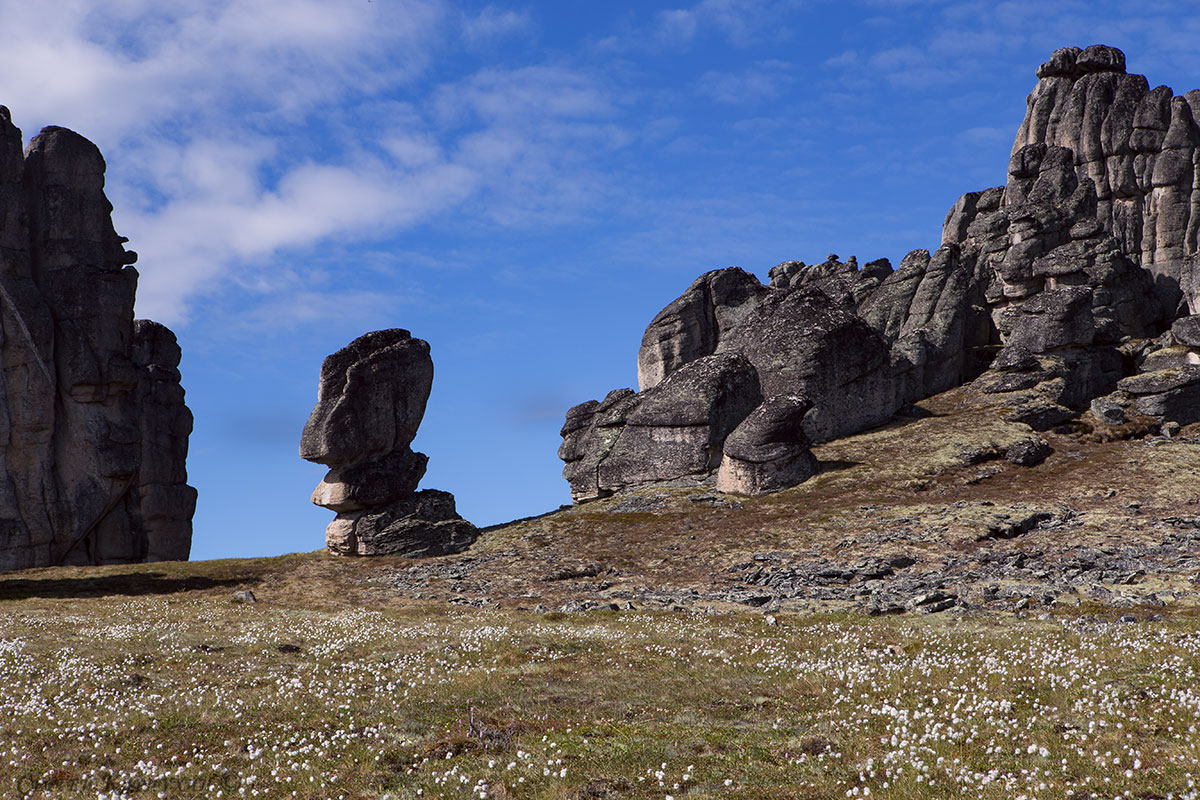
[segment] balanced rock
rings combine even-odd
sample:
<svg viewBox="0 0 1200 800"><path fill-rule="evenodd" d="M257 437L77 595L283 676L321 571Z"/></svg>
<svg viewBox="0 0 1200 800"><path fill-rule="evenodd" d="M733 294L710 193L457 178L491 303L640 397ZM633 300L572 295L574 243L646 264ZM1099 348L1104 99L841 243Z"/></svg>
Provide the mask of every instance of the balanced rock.
<svg viewBox="0 0 1200 800"><path fill-rule="evenodd" d="M93 143L59 126L43 129L22 156L21 135L6 109L0 107L0 330L0 570L64 564L85 565L188 558L196 493L187 483L186 459L192 422L180 383L180 350L174 335L160 324L133 319L137 254L125 249L111 222L112 207L104 194L105 161Z"/></svg>
<svg viewBox="0 0 1200 800"><path fill-rule="evenodd" d="M477 539L478 530L458 515L452 494L433 490L415 491L427 467L428 457L410 448L424 414L433 380L433 366L428 343L399 328L367 333L325 359L322 365L317 402L301 435L300 454L304 459L332 467L312 494L311 501L338 513L325 532L328 549L341 555L370 555L393 554L415 557L461 552Z"/></svg>

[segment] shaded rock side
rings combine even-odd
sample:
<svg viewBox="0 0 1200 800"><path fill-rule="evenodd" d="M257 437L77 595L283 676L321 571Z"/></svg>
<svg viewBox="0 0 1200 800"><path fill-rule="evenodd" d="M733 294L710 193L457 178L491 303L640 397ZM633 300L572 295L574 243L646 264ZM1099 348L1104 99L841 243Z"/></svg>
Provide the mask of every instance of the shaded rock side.
<svg viewBox="0 0 1200 800"><path fill-rule="evenodd" d="M803 429L804 416L812 407L811 401L799 395L782 395L770 398L753 411L724 441L722 461L716 477L716 488L723 492L751 496L771 493L797 485L816 473L817 462Z"/></svg>
<svg viewBox="0 0 1200 800"><path fill-rule="evenodd" d="M186 483L187 438L192 426L178 375L179 349L168 329L158 325L152 338L171 341L156 350L136 335L132 311L138 274L130 265L137 259L111 227L111 207L104 193L105 162L94 144L65 128L44 128L22 157L19 134L5 108L0 111L0 358L0 569L66 564L97 564L188 557L195 492Z"/></svg>
<svg viewBox="0 0 1200 800"><path fill-rule="evenodd" d="M433 364L427 343L402 329L388 329L365 334L325 359L321 368L317 402L303 430L299 455L307 460L335 467L383 456L408 446L414 439L425 409L433 381Z"/></svg>
<svg viewBox="0 0 1200 800"><path fill-rule="evenodd" d="M718 345L729 331L740 324L768 291L756 277L739 268L729 268L709 272L697 278L685 292L656 315L645 331L638 355L638 384L641 391L652 388L686 363L715 352Z"/></svg>
<svg viewBox="0 0 1200 800"><path fill-rule="evenodd" d="M607 496L621 490L646 484L679 481L697 482L708 478L720 464L722 441L762 400L758 374L748 360L740 354L715 354L693 360L671 374L663 382L638 394L626 389L610 393L603 402L592 401L575 407L568 413L559 454L565 463L564 472L576 502Z"/></svg>

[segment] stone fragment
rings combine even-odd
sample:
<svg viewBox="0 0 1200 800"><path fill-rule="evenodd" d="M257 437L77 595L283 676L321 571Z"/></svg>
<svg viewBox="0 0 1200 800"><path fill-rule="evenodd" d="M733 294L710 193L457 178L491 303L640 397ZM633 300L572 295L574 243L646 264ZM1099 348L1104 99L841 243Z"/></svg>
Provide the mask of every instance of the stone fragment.
<svg viewBox="0 0 1200 800"><path fill-rule="evenodd" d="M428 457L421 453L415 453L406 447L378 459L363 461L330 470L314 491L311 500L314 504L339 512L353 511L386 505L414 492L425 473Z"/></svg>
<svg viewBox="0 0 1200 800"><path fill-rule="evenodd" d="M340 514L327 530L327 545L331 551L343 555L398 555L411 558L437 556L461 552L469 547L478 537L478 529L457 514L453 494L435 490L422 490L384 506L347 514Z"/></svg>
<svg viewBox="0 0 1200 800"><path fill-rule="evenodd" d="M1106 425L1115 426L1124 424L1127 420L1124 405L1109 397L1103 396L1091 400L1090 409L1095 417Z"/></svg>
<svg viewBox="0 0 1200 800"><path fill-rule="evenodd" d="M1182 317L1174 321L1170 329L1172 337L1180 344L1190 348L1200 348L1200 315L1192 315L1190 316Z"/></svg>
<svg viewBox="0 0 1200 800"><path fill-rule="evenodd" d="M1019 466L1031 467L1041 463L1052 453L1052 448L1044 439L1036 438L1031 438L1014 443L1007 448L1004 455L1005 460Z"/></svg>

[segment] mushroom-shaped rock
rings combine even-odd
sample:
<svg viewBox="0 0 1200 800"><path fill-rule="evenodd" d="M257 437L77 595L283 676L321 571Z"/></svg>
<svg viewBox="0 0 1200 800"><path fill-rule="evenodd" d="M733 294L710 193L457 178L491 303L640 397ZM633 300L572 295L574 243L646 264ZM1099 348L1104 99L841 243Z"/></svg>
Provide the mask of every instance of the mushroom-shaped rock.
<svg viewBox="0 0 1200 800"><path fill-rule="evenodd" d="M792 487L806 480L816 472L817 463L803 429L803 418L813 404L808 398L797 395L780 395L768 399L751 413L725 440L722 462L717 474L716 486L719 491L749 496L766 494Z"/></svg>
<svg viewBox="0 0 1200 800"><path fill-rule="evenodd" d="M435 490L415 491L425 472L428 457L409 448L421 421L432 384L433 367L428 343L399 328L366 333L326 359L322 366L317 403L301 436L300 453L304 459L333 466L313 492L311 502L339 513L326 529L326 544L332 552L344 555L395 554L412 557L439 555L463 551L479 536L476 528L457 514L453 495Z"/></svg>

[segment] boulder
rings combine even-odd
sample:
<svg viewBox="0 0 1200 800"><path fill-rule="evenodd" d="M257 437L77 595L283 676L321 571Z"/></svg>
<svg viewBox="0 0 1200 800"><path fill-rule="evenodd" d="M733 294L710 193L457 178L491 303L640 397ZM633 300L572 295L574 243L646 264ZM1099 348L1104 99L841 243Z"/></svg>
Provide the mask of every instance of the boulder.
<svg viewBox="0 0 1200 800"><path fill-rule="evenodd" d="M727 436L762 400L758 374L748 360L740 354L724 353L704 357L688 363L652 389L640 394L607 455L599 462L596 473L598 489L605 493L647 484L675 481L698 481L707 478L720 464L722 444Z"/></svg>
<svg viewBox="0 0 1200 800"><path fill-rule="evenodd" d="M723 492L751 496L772 493L797 485L816 473L817 463L803 429L803 418L813 405L806 397L795 395L778 395L767 400L752 412L725 440L722 461L716 477L716 488Z"/></svg>
<svg viewBox="0 0 1200 800"><path fill-rule="evenodd" d="M1118 382L1117 387L1132 398L1133 408L1139 413L1162 422L1174 422L1185 426L1200 420L1200 365L1188 365L1183 367L1142 373L1125 378Z"/></svg>
<svg viewBox="0 0 1200 800"><path fill-rule="evenodd" d="M652 388L681 366L697 358L714 353L725 334L743 320L768 290L752 275L739 268L729 268L708 272L696 279L682 295L659 312L646 329L638 355L638 382L640 391Z"/></svg>
<svg viewBox="0 0 1200 800"><path fill-rule="evenodd" d="M425 409L433 381L433 365L427 343L400 329L388 329L365 334L325 359L321 369L317 403L303 430L300 449L302 458L335 467L383 456L408 446L414 439Z"/></svg>
<svg viewBox="0 0 1200 800"><path fill-rule="evenodd" d="M762 298L739 325L730 330L718 346L718 352L742 354L757 370L763 395L801 394L812 400L813 408L804 420L806 433L812 441L824 441L886 422L907 399L897 396L891 374L890 350L887 342L854 313L834 303L822 291L803 289L771 292Z"/></svg>
<svg viewBox="0 0 1200 800"><path fill-rule="evenodd" d="M397 555L412 558L437 556L463 552L479 537L477 528L457 515L453 494L435 490L424 490L407 496L387 505L353 513L340 513L327 529L327 545L331 552L341 555Z"/></svg>
<svg viewBox="0 0 1200 800"><path fill-rule="evenodd" d="M1176 319L1170 329L1174 341L1183 346L1190 348L1200 348L1200 315L1192 315Z"/></svg>
<svg viewBox="0 0 1200 800"><path fill-rule="evenodd" d="M366 333L324 360L321 369L317 403L301 435L300 454L304 459L332 467L312 493L311 502L338 512L326 529L326 543L331 552L343 555L399 555L419 557L461 552L477 539L478 529L457 514L452 494L434 490L416 491L429 458L410 449L424 414L432 384L433 366L428 343L399 328Z"/></svg>

